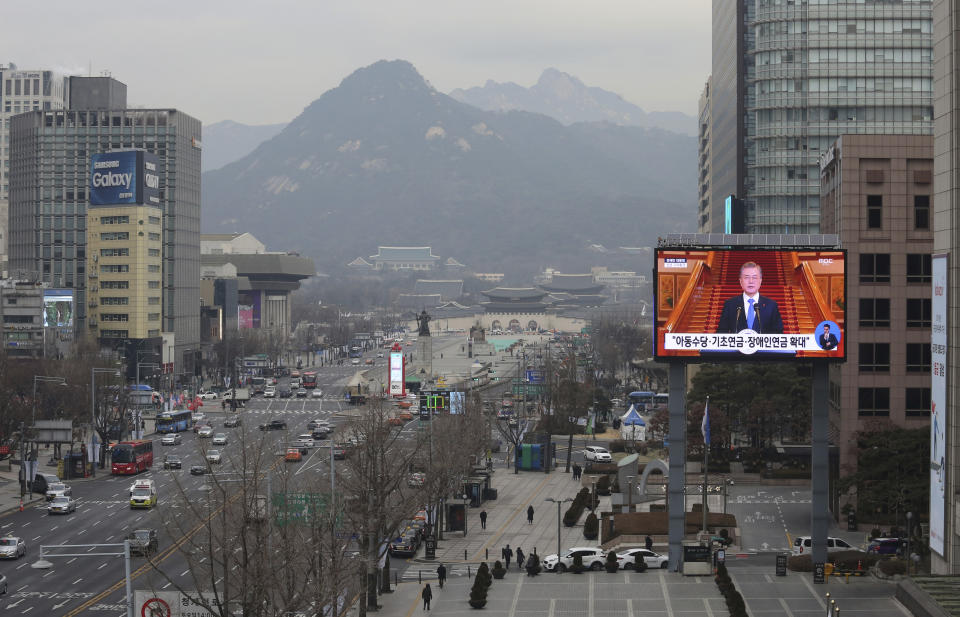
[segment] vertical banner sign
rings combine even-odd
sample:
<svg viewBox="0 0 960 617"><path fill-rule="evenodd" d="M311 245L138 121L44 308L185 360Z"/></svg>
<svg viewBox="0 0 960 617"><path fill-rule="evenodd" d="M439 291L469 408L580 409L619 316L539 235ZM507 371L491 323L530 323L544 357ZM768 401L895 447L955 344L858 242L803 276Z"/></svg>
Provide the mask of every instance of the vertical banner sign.
<svg viewBox="0 0 960 617"><path fill-rule="evenodd" d="M947 363L947 289L948 255L944 254L932 255L932 278L931 377L931 440L929 520L929 547L942 557L944 553L944 526L946 469L945 448L945 432L948 410L946 397L947 389L946 377Z"/></svg>
<svg viewBox="0 0 960 617"><path fill-rule="evenodd" d="M391 396L404 396L404 381L403 358L402 352L392 351L389 356L390 367L389 371L390 377L390 392Z"/></svg>

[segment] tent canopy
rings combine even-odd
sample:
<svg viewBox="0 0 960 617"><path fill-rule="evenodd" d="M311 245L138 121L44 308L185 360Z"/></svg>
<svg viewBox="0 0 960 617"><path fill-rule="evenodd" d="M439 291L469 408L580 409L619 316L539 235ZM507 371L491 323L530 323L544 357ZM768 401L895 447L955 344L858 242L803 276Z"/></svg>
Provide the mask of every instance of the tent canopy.
<svg viewBox="0 0 960 617"><path fill-rule="evenodd" d="M645 426L645 422L636 409L635 405L631 405L625 414L620 418L623 425L634 425Z"/></svg>

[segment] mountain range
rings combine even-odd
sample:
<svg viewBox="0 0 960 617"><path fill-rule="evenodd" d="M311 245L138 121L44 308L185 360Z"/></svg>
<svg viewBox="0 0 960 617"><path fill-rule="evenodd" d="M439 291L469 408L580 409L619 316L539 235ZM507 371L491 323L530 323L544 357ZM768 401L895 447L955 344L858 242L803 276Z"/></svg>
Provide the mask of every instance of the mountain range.
<svg viewBox="0 0 960 617"><path fill-rule="evenodd" d="M522 110L547 115L567 125L579 122L609 122L620 125L659 128L692 136L697 136L697 120L692 116L678 112L647 112L613 92L596 87L589 87L576 77L552 68L543 71L536 84L528 89L513 82L500 83L490 80L483 86L466 89L455 89L449 93L452 98L479 108L494 111Z"/></svg>
<svg viewBox="0 0 960 617"><path fill-rule="evenodd" d="M227 120L203 126L203 141L204 147L202 161L202 172L217 169L248 154L265 141L272 138L282 130L285 124L256 125L249 125Z"/></svg>
<svg viewBox="0 0 960 617"><path fill-rule="evenodd" d="M353 73L312 103L276 135L239 160L204 174L202 228L205 233L251 231L272 250L291 250L314 258L320 270L332 271L357 257L375 254L378 246L431 246L435 255L455 258L476 271L538 271L547 265L577 272L597 261L593 246L650 246L663 234L694 227L696 195L696 139L665 130L601 123L578 123L567 126L545 115L522 111L486 112L433 89L408 61L381 61Z"/></svg>

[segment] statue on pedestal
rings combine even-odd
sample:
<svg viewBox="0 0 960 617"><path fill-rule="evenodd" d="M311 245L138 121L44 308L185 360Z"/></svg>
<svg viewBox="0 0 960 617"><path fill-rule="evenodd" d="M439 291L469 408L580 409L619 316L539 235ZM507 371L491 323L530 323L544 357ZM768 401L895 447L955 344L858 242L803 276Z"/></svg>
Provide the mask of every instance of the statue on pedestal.
<svg viewBox="0 0 960 617"><path fill-rule="evenodd" d="M421 313L417 318L419 329L418 336L431 336L428 324L431 318L424 309Z"/></svg>

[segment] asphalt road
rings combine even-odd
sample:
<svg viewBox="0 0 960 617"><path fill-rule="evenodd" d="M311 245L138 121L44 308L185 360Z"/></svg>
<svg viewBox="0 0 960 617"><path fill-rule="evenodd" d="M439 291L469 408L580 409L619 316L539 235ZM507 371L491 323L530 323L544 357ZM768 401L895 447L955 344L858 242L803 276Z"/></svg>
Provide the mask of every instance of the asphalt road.
<svg viewBox="0 0 960 617"><path fill-rule="evenodd" d="M96 478L72 483L73 493L78 502L77 512L67 515L47 515L45 507L34 505L22 513L12 512L0 517L0 533L24 537L28 544L26 558L0 564L0 571L8 577L8 594L0 599L0 608L5 615L125 615L123 557L84 555L108 550L87 547L61 552L80 553L82 557L47 557L53 565L48 571L29 567L39 559L39 546L61 544L80 545L122 543L125 536L134 529L151 528L159 531L160 555L177 540L169 536L163 520L174 512L172 504L178 494L202 498L200 487L207 481L204 477L189 475L189 466L203 463L203 446L193 432L185 432L181 446L160 446L160 435L153 435L155 464L152 469L136 476L113 476L101 471ZM319 368L318 384L329 398L253 399L241 412L243 426L231 429L223 427L224 414L216 402L208 400L204 412L217 432L228 433L231 443L223 449L226 458L238 453L240 431L248 431L248 447L278 448L281 442L305 431L307 423L314 418L325 419L336 425L346 420L337 413L347 405L339 398L344 377L356 373L356 366ZM134 479L152 478L158 487L159 505L151 510L133 510L129 507L128 490ZM300 470L328 473L327 450L316 448L299 464ZM164 569L182 578L189 588L189 570L178 551L171 551L164 563ZM134 589L147 587L143 557L133 557ZM255 427L273 418L286 420L289 430L262 433ZM176 453L183 459L183 470L163 471L162 466L163 455Z"/></svg>

